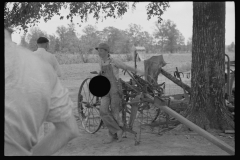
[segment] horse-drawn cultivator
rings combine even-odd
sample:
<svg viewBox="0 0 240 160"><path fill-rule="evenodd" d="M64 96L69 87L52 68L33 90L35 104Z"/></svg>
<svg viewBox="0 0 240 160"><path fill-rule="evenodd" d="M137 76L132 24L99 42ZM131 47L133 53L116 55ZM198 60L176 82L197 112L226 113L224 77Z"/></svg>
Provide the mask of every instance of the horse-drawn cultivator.
<svg viewBox="0 0 240 160"><path fill-rule="evenodd" d="M177 69L174 75L172 75L160 67L157 74L160 73L179 86L184 90L184 94L182 94L183 99L179 100L174 100L169 96L164 95L165 86L165 82L158 84L156 78L154 79L152 76L146 75L150 77L144 79L144 78L134 73L128 71L124 71L130 76L130 81L124 81L121 79L118 80L121 82L122 90L121 94L122 100L122 108L121 112L122 116L123 124L122 128L124 132L125 138L127 132L131 133L135 135L135 145L139 144L141 137L141 132L142 127L147 125L151 128L158 126L158 134L160 134L165 130L171 129L181 122L186 124L185 119L179 113L187 108L189 101L191 93L190 86L186 85L181 80L180 73ZM100 101L101 97L96 97L90 93L88 86L91 78L86 78L83 82L80 87L78 95L78 111L81 122L83 127L87 132L91 133L95 133L104 126L99 113ZM134 126L135 122L138 122L138 128ZM196 129L202 132L206 133L198 128ZM233 150L229 149L229 153ZM162 121L163 118L166 121Z"/></svg>
<svg viewBox="0 0 240 160"><path fill-rule="evenodd" d="M158 84L156 78L154 79L151 75L146 75L150 77L144 79L144 78L134 73L127 71L123 71L130 76L130 81L124 81L120 78L119 81L122 87L121 91L122 103L122 109L121 113L124 126L121 127L125 132L129 132L135 134L135 144L138 144L140 141L141 129L143 124L151 127L158 122L161 124L167 124L170 120L169 116L165 114L166 122L167 123L158 121L160 115L164 116L159 107L154 106L153 98L158 97L161 99L162 105L170 105L170 100L169 96L164 96L165 82ZM101 97L94 97L89 90L88 86L91 79L92 78L88 78L81 84L78 96L78 110L83 127L87 132L91 133L95 133L103 126L103 122L100 118L99 112L100 102ZM190 93L190 87L183 83L173 76L165 71L159 67L159 71L157 74L161 73L172 80L175 81L184 88L186 88L187 92ZM139 122L140 126L139 133L133 131L135 119ZM174 76L178 77L179 73L175 71L176 75ZM174 109L179 109L178 107ZM160 134L160 128L159 131Z"/></svg>

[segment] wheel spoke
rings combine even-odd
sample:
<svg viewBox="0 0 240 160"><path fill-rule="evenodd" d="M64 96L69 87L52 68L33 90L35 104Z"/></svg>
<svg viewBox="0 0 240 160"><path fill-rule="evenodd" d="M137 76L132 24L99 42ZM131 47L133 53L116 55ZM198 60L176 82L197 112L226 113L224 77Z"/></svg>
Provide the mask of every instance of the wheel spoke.
<svg viewBox="0 0 240 160"><path fill-rule="evenodd" d="M87 118L88 116L87 123L88 121L88 126L90 126L89 123L90 115L89 117L90 113L88 108L87 111L88 109L88 114Z"/></svg>
<svg viewBox="0 0 240 160"><path fill-rule="evenodd" d="M90 96L89 85L88 81L86 81L88 93L88 100L87 100L89 103Z"/></svg>
<svg viewBox="0 0 240 160"><path fill-rule="evenodd" d="M93 121L96 123L94 124L98 124L97 119L98 121L97 116L95 120L94 113L94 108L92 109L93 111L93 118L94 116Z"/></svg>
<svg viewBox="0 0 240 160"><path fill-rule="evenodd" d="M156 107L152 105L151 104L149 109L145 109L141 111L143 112L139 114L138 117L138 121L144 124L149 124L153 122L157 119L160 112L156 110ZM141 116L143 116L143 120L141 122Z"/></svg>
<svg viewBox="0 0 240 160"><path fill-rule="evenodd" d="M90 103L90 104L94 104L93 103L94 96L92 96Z"/></svg>
<svg viewBox="0 0 240 160"><path fill-rule="evenodd" d="M97 97L91 94L91 93L89 90L89 80L91 79L88 79L84 80L80 87L79 93L83 96L82 100L78 102L80 105L81 106L78 111L79 111L80 117L82 121L83 128L88 132L93 134L94 133L98 131L101 127L102 122L100 117L99 110L99 108L98 110L100 104L97 104Z"/></svg>
<svg viewBox="0 0 240 160"><path fill-rule="evenodd" d="M85 97L82 97L86 99L84 100L88 101L86 98L87 97L86 94L84 87L83 89Z"/></svg>
<svg viewBox="0 0 240 160"><path fill-rule="evenodd" d="M94 130L95 128L96 127L94 121L95 123L94 113L93 112L93 108L91 108L93 117L93 119L92 119Z"/></svg>

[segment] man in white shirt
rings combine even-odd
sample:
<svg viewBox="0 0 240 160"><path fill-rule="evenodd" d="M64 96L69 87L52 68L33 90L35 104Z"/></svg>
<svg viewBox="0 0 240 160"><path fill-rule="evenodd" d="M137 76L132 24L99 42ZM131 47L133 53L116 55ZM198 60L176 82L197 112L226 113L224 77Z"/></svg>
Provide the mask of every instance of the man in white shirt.
<svg viewBox="0 0 240 160"><path fill-rule="evenodd" d="M45 61L49 63L54 69L59 77L61 77L61 73L59 64L57 60L54 55L48 52L47 51L49 47L49 40L47 38L43 37L39 37L37 41L38 48L34 53Z"/></svg>
<svg viewBox="0 0 240 160"><path fill-rule="evenodd" d="M5 111L4 132L4 156L45 155L52 155L64 146L71 140L79 135L78 127L73 114L73 104L69 96L68 90L62 86L59 79L50 64L38 58L33 52L15 44L11 40L10 35L6 29L5 32L5 50L4 54L5 60L5 103L4 107ZM39 135L38 135L40 128L44 121L51 122L54 124L54 129L41 140L39 142Z"/></svg>
<svg viewBox="0 0 240 160"><path fill-rule="evenodd" d="M34 52L37 56L46 62L47 62L53 67L55 71L59 78L60 76L61 78L61 72L59 64L57 60L54 55L46 51L49 49L49 40L47 38L43 37L39 37L37 41L37 43L38 49L35 51ZM45 122L42 126L40 130L40 138L41 140L44 135L45 137L45 135L52 126L51 123L49 123Z"/></svg>

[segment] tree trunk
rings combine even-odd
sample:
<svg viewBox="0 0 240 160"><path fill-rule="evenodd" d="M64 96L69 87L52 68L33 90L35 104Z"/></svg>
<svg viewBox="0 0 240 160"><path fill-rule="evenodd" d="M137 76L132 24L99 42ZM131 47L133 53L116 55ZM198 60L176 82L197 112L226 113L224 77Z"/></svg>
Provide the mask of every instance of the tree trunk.
<svg viewBox="0 0 240 160"><path fill-rule="evenodd" d="M234 123L225 105L224 92L224 73L225 64L224 66L225 56L225 2L193 2L193 26L192 49L192 68L191 91L191 100L190 105L186 111L186 115L189 120L196 124L204 129L219 129L221 130L234 128Z"/></svg>

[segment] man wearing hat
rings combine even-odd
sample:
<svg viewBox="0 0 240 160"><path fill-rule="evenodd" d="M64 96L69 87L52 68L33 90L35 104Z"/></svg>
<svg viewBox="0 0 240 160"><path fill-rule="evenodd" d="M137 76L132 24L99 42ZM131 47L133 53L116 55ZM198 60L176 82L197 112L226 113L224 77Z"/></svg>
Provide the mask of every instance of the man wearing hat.
<svg viewBox="0 0 240 160"><path fill-rule="evenodd" d="M43 37L39 37L37 41L38 48L34 53L45 61L50 63L50 64L54 69L59 77L61 76L61 73L58 61L57 60L54 55L48 52L47 51L49 47L49 40L47 38Z"/></svg>
<svg viewBox="0 0 240 160"><path fill-rule="evenodd" d="M120 92L119 91L121 84L120 86L119 77L119 69L128 70L130 71L139 73L140 75L144 75L144 72L133 68L127 65L121 61L122 60L112 58L109 54L110 50L109 46L105 43L100 43L98 47L94 49L98 51L100 59L99 63L100 67L100 74L108 78L111 84L111 88L108 94L105 96L101 98L100 114L101 118L103 121L104 125L108 128L109 132L109 138L105 139L104 138L104 143L110 143L113 141L118 139L119 143L122 139L122 134L123 132L120 126L122 126L121 118L120 117L119 112L121 108L121 101L122 101ZM109 104L111 108L111 113L109 110Z"/></svg>

